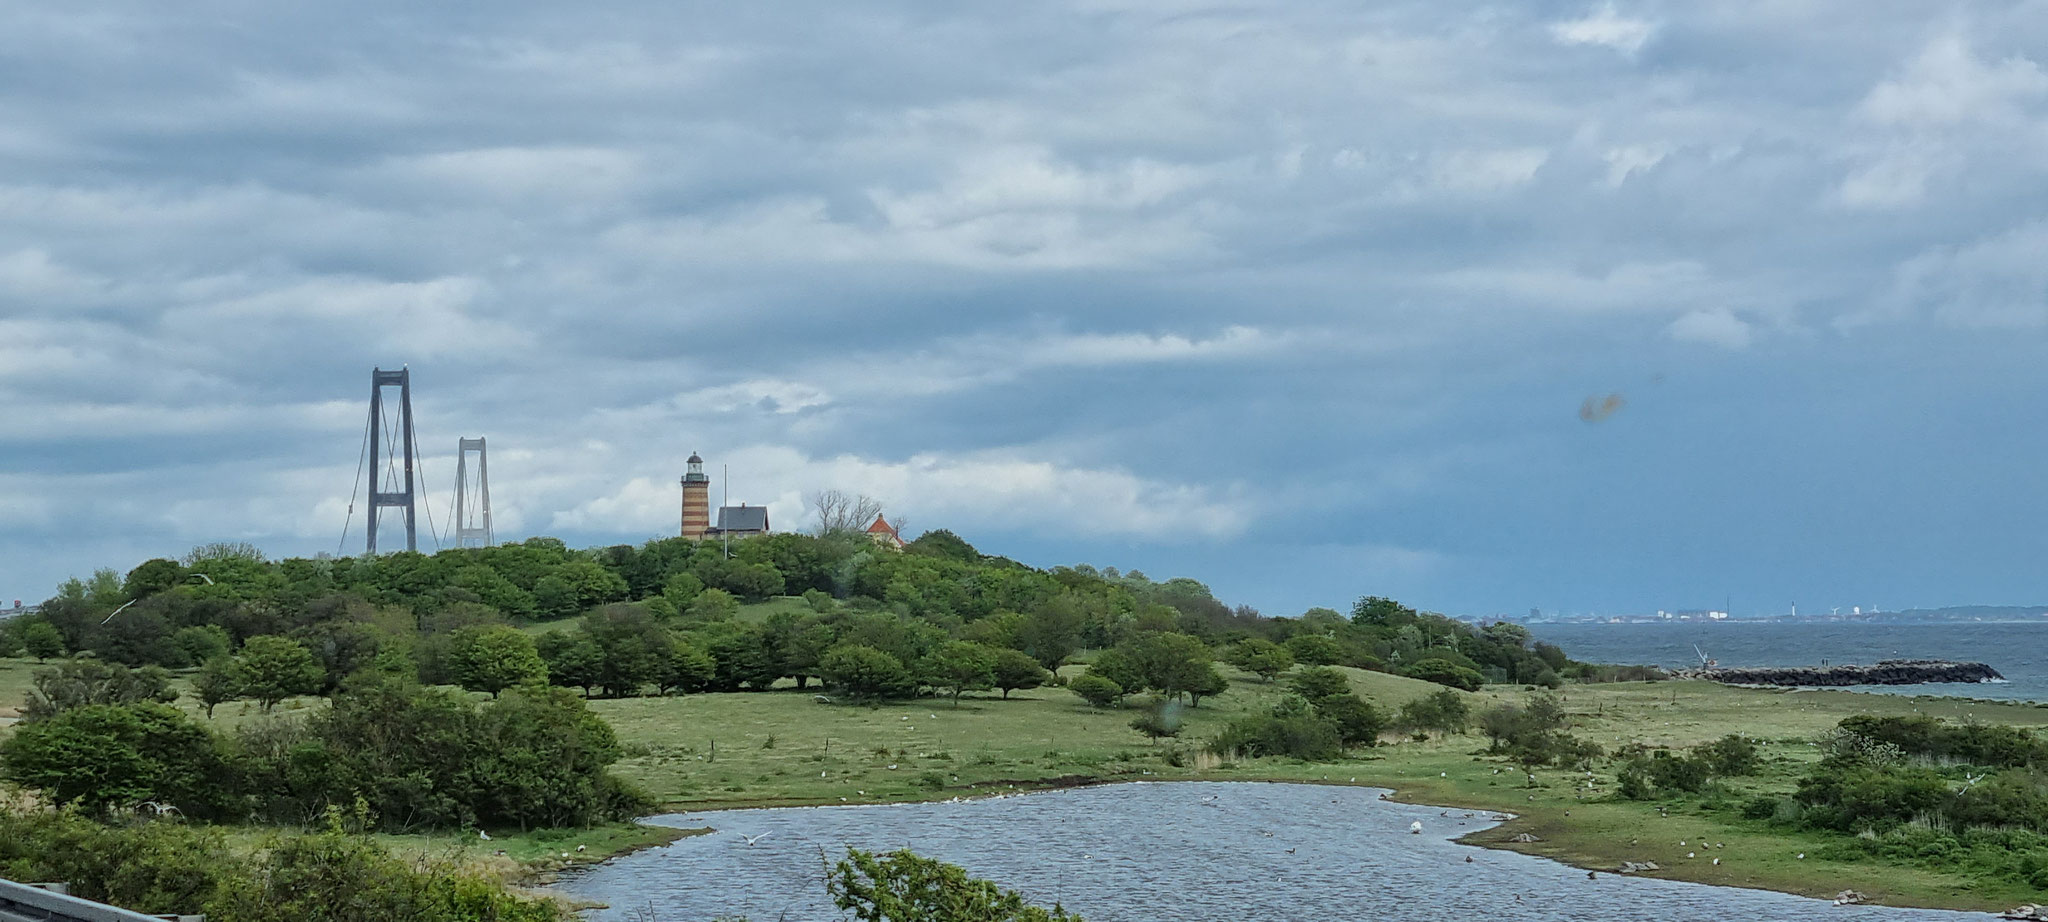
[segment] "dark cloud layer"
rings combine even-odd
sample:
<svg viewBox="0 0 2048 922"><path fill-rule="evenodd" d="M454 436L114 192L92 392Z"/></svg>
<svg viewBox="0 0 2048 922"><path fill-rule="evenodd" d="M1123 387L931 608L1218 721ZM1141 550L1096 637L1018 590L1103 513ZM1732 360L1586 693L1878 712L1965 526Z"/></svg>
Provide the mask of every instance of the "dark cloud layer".
<svg viewBox="0 0 2048 922"><path fill-rule="evenodd" d="M878 493L913 520L1040 564L1086 560L1205 578L1230 598L1284 613L1373 590L1455 612L1685 608L1733 595L1755 606L2039 601L2044 490L2028 472L2048 444L2027 421L2045 391L2048 6L2028 1L1890 10L1846 2L1413 4L1082 2L974 9L938 4L545 6L107 4L14 10L0 47L0 596L42 596L62 577L230 537L286 554L337 550L372 366L412 366L431 487L444 505L456 436L489 435L501 534L557 533L581 544L644 539L671 529L678 459L692 449L733 468L735 494L799 521L804 492L829 485ZM1589 427L1576 414L1586 395L1626 394L1627 409Z"/></svg>

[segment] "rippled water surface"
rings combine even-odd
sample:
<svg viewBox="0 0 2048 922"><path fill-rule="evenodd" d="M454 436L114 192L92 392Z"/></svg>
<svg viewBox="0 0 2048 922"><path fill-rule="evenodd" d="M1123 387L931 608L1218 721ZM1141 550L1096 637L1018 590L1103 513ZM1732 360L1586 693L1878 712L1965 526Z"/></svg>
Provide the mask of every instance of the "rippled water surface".
<svg viewBox="0 0 2048 922"><path fill-rule="evenodd" d="M741 914L756 922L839 919L822 886L823 858L841 855L845 846L882 850L904 848L955 863L1043 903L1060 901L1092 922L1426 920L1436 922L1624 920L1650 922L1825 919L1852 922L1989 919L1985 914L1851 907L1768 892L1602 874L1588 881L1586 872L1528 856L1458 845L1449 840L1488 824L1487 816L1379 801L1382 789L1293 784L1158 783L1114 785L965 802L886 806L771 809L668 815L651 822L682 827L713 826L717 832L622 858L567 880L558 888L612 906L594 919L687 922ZM1739 867L1742 855L1723 854L1724 863ZM1423 822L1423 835L1408 833L1414 821Z"/></svg>
<svg viewBox="0 0 2048 922"><path fill-rule="evenodd" d="M1999 670L2009 681L2002 683L1948 683L1890 686L1856 686L1859 691L1960 696L2014 700L2048 701L2048 623L1848 624L1725 621L1716 623L1646 624L1540 624L1530 628L1538 639L1560 644L1574 659L1592 662L1642 664L1678 667L1697 665L1698 649L1727 666L1796 666L1832 663L1871 663L1890 658L1924 658L1985 662Z"/></svg>

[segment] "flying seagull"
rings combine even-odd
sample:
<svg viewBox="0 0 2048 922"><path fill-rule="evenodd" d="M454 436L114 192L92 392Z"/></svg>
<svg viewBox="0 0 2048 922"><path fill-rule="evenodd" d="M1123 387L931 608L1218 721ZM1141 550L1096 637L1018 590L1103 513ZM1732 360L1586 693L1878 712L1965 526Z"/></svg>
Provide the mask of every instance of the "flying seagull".
<svg viewBox="0 0 2048 922"><path fill-rule="evenodd" d="M741 837L744 841L746 845L751 846L770 833L764 832L751 837L741 834Z"/></svg>

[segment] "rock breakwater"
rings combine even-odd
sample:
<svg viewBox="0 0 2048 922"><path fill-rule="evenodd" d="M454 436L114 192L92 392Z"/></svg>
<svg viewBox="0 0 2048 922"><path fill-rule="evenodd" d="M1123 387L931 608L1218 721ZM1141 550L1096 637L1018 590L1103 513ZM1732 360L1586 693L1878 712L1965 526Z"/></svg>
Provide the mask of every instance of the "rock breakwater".
<svg viewBox="0 0 2048 922"><path fill-rule="evenodd" d="M1799 667L1717 667L1674 671L1674 677L1707 680L1736 685L1804 686L1891 685L1933 683L1977 683L2004 679L1999 672L1988 664L1929 660L1884 660L1874 664L1851 664Z"/></svg>

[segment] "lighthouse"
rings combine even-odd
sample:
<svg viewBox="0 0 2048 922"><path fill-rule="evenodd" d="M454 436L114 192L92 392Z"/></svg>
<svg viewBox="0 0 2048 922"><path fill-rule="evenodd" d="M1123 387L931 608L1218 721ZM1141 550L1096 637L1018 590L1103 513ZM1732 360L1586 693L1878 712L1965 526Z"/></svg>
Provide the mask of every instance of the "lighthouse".
<svg viewBox="0 0 2048 922"><path fill-rule="evenodd" d="M703 461L694 451L688 460L687 472L682 478L681 537L690 540L701 540L710 526L709 480L703 469Z"/></svg>

